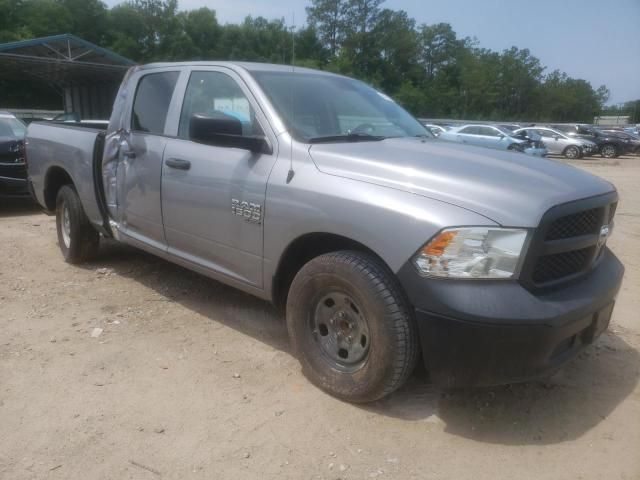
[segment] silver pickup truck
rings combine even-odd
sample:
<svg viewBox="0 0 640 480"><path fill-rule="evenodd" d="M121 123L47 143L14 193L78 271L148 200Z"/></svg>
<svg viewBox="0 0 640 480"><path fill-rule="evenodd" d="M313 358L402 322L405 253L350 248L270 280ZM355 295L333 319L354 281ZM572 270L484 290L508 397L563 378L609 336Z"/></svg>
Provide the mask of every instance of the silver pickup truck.
<svg viewBox="0 0 640 480"><path fill-rule="evenodd" d="M42 208L56 215L59 245L66 262L86 262L96 254L101 237L113 237L283 307L293 349L308 377L317 385L339 398L361 403L383 398L404 383L421 357L434 383L446 387L502 384L548 374L593 341L607 328L625 269L606 245L619 196L612 184L560 162L439 141L388 96L354 79L312 70L251 63L197 62L155 64L131 68L121 85L107 130L34 122L28 129L26 150L31 187Z"/></svg>

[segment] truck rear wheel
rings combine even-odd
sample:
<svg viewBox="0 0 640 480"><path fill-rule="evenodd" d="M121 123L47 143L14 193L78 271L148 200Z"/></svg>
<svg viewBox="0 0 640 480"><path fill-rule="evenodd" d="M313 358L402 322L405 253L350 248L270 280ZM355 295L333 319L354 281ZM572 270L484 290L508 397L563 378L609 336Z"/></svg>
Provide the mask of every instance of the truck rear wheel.
<svg viewBox="0 0 640 480"><path fill-rule="evenodd" d="M79 198L74 188L69 185L64 185L59 190L56 200L56 223L59 246L66 262L74 264L81 263L89 260L97 254L99 243L99 234L90 223L84 211Z"/></svg>
<svg viewBox="0 0 640 480"><path fill-rule="evenodd" d="M396 280L383 264L370 255L353 251L341 251L321 255L308 262L295 276L289 292L286 311L288 332L293 349L300 361L305 375L315 384L332 395L345 400L358 403L370 402L386 396L402 385L414 369L418 356L418 338L414 315Z"/></svg>

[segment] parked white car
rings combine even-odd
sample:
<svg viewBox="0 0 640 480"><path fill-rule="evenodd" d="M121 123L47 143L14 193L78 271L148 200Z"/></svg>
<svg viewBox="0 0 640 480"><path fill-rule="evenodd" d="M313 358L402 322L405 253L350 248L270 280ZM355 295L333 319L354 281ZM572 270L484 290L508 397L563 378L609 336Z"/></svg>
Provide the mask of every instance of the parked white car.
<svg viewBox="0 0 640 480"><path fill-rule="evenodd" d="M541 141L532 139L522 139L514 137L512 132L499 126L489 125L465 125L459 127L453 128L440 134L439 138L445 140L503 150L511 150L525 153L536 156L546 156L547 151L544 145Z"/></svg>

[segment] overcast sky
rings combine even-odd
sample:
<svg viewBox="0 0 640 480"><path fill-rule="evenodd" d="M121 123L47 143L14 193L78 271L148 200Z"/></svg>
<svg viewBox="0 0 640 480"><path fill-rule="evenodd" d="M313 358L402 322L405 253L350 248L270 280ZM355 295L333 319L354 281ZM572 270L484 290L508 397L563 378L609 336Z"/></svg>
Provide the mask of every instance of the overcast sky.
<svg viewBox="0 0 640 480"><path fill-rule="evenodd" d="M547 66L547 72L559 69L574 77L587 79L596 88L604 83L611 91L610 104L640 98L640 0L534 0L387 0L382 7L406 11L419 23L449 22L460 36L477 37L482 47L499 50L511 47L527 48ZM290 23L294 12L297 26L303 24L305 19L305 7L309 2L298 0L179 0L181 9L186 10L206 6L216 11L220 23L239 23L246 15L263 16L270 19L284 17ZM109 7L121 2L115 0L105 0Z"/></svg>

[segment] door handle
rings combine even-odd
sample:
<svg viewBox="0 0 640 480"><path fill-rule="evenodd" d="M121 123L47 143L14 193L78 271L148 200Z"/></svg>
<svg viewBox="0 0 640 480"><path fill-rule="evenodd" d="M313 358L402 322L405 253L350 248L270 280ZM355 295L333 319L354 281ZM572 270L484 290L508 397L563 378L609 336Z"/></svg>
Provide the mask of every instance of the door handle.
<svg viewBox="0 0 640 480"><path fill-rule="evenodd" d="M124 156L126 156L130 158L135 158L136 156L136 155L135 151L129 150L127 150L122 152Z"/></svg>
<svg viewBox="0 0 640 480"><path fill-rule="evenodd" d="M182 170L189 170L191 166L191 162L186 160L174 158L170 158L165 161L166 165L171 168Z"/></svg>

